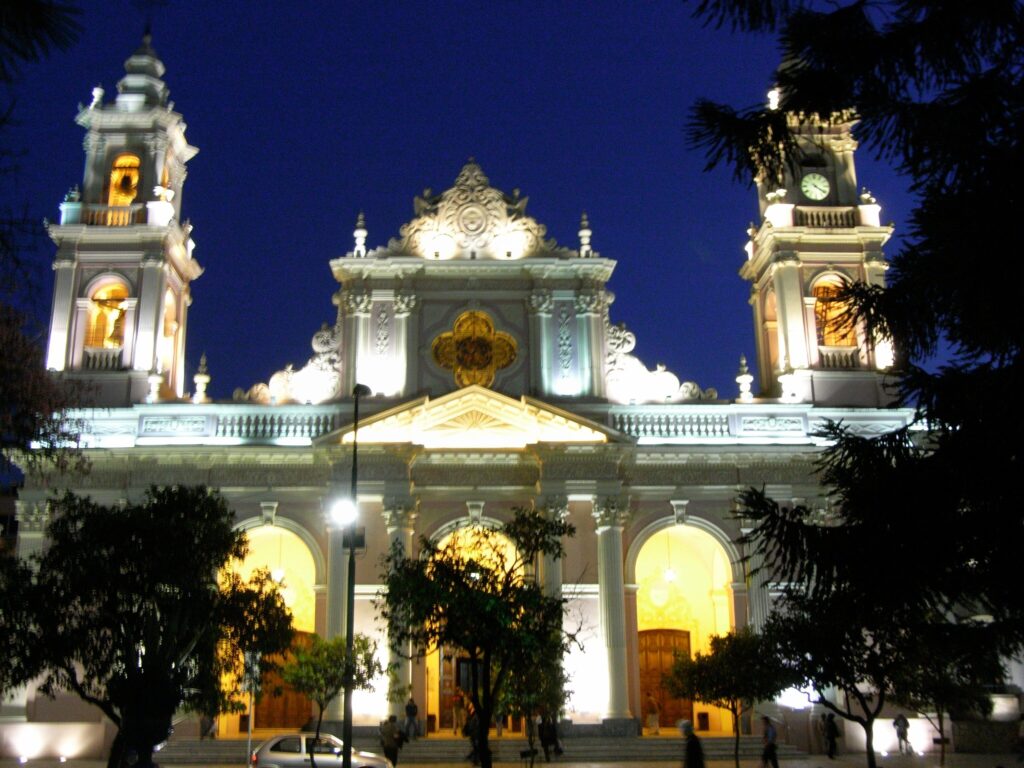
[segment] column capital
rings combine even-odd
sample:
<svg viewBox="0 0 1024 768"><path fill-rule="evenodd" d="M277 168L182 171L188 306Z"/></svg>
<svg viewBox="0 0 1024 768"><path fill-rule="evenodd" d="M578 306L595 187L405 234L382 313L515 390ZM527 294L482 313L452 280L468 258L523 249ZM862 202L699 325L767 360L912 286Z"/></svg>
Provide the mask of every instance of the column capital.
<svg viewBox="0 0 1024 768"><path fill-rule="evenodd" d="M621 530L630 519L629 496L608 496L610 497L594 498L592 514L597 524L598 532L606 528L617 528Z"/></svg>
<svg viewBox="0 0 1024 768"><path fill-rule="evenodd" d="M389 535L399 530L413 530L418 514L418 508L415 500L393 497L385 497L382 515Z"/></svg>
<svg viewBox="0 0 1024 768"><path fill-rule="evenodd" d="M52 517L52 515L48 501L28 502L21 500L15 500L15 516L18 523L19 534L24 533L43 533L48 525Z"/></svg>
<svg viewBox="0 0 1024 768"><path fill-rule="evenodd" d="M568 497L564 495L552 494L536 497L535 506L538 510L544 511L548 518L555 521L563 521L567 518L569 513L568 506Z"/></svg>

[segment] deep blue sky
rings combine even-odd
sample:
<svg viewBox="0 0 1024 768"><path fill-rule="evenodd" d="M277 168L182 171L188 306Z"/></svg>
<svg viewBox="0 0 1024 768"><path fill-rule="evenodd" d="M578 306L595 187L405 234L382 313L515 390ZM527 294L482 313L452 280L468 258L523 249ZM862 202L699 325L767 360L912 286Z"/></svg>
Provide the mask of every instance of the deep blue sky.
<svg viewBox="0 0 1024 768"><path fill-rule="evenodd" d="M194 285L187 344L189 378L206 350L215 398L266 379L287 363L305 364L312 333L335 316L329 260L351 249L354 218L365 210L371 247L384 244L412 214L412 198L425 187L448 188L467 157L474 156L497 188L529 195L529 210L563 246L575 247L580 211L588 211L598 252L619 262L609 287L616 295L611 321L624 322L639 338L636 352L649 367L661 361L683 379L718 388L722 397L736 397L735 372L740 353L753 357L754 343L747 284L738 277L746 226L758 215L754 191L733 181L725 168L704 174L704 157L685 143L684 126L695 99L706 96L742 107L763 100L777 56L774 40L703 28L681 0L562 2L231 2L173 1L153 13L153 44L167 67L166 81L199 154L190 162L183 202L205 273ZM82 37L74 48L24 70L14 114L20 124L6 139L24 152L14 192L34 219L56 218L63 193L82 178L82 131L73 121L78 102L89 103L91 87L102 83L110 98L127 57L139 43L145 20L134 2L110 0L84 8ZM901 182L861 151L858 177L883 203L883 219L901 222L909 210ZM48 264L54 250L44 245L42 259Z"/></svg>

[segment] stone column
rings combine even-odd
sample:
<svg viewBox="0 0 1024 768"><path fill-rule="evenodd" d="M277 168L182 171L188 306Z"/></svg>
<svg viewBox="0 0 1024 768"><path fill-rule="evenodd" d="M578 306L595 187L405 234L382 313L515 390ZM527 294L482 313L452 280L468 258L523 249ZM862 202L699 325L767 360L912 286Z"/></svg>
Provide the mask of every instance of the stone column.
<svg viewBox="0 0 1024 768"><path fill-rule="evenodd" d="M779 263L773 275L773 283L776 295L778 326L780 337L780 354L786 358L784 367L794 369L806 368L810 362L805 317L803 288L800 279L800 267L799 260L795 253L783 252L779 258Z"/></svg>
<svg viewBox="0 0 1024 768"><path fill-rule="evenodd" d="M327 611L326 632L326 639L330 640L345 635L348 581L347 576L349 554L344 541L344 529L328 523ZM339 695L329 703L324 715L324 721L340 721L344 718L343 707L343 697Z"/></svg>
<svg viewBox="0 0 1024 768"><path fill-rule="evenodd" d="M386 499L383 516L388 536L389 551L397 544L401 547L407 558L413 555L413 536L417 513L414 505L407 500ZM389 649L388 664L396 673L389 679L393 687L388 690L389 713L402 717L404 713L404 698L412 693L412 664L408 641L397 647L389 641ZM425 701L421 711L426 712Z"/></svg>
<svg viewBox="0 0 1024 768"><path fill-rule="evenodd" d="M764 573L761 569L763 562L763 557L756 552L753 544L745 544L744 549L744 555L748 557L744 564L748 589L748 613L749 625L754 631L759 632L763 630L769 611L769 602L768 585ZM741 525L741 533L746 537L752 530L752 526L748 520L742 520ZM737 627L741 626L737 618Z"/></svg>
<svg viewBox="0 0 1024 768"><path fill-rule="evenodd" d="M372 307L372 297L369 290L353 287L339 293L340 309L344 320L342 349L346 350L347 359L355 363L354 365L345 365L342 370L343 384L342 392L351 393L359 379L356 367L360 359L370 360L367 348Z"/></svg>
<svg viewBox="0 0 1024 768"><path fill-rule="evenodd" d="M556 597L562 596L562 560L548 555L541 555L539 582L542 586L545 595ZM552 495L540 499L540 504L551 520L563 521L567 519L569 513L567 496Z"/></svg>
<svg viewBox="0 0 1024 768"><path fill-rule="evenodd" d="M138 333L135 339L133 359L133 369L140 371L153 371L157 364L158 341L162 333L163 318L164 268L165 262L163 253L150 253L141 261L142 273L137 308L137 323Z"/></svg>
<svg viewBox="0 0 1024 768"><path fill-rule="evenodd" d="M631 726L622 724L622 728L633 727L628 701L628 686L623 557L623 529L628 517L628 499L616 498L606 498L595 502L593 512L598 540L598 568L601 629L606 649L609 690L609 698L605 714L608 721L630 720Z"/></svg>
<svg viewBox="0 0 1024 768"><path fill-rule="evenodd" d="M579 363L581 383L580 395L604 396L605 353L604 346L604 312L606 308L606 294L601 288L590 288L578 292L574 300L574 305L578 322L577 331Z"/></svg>

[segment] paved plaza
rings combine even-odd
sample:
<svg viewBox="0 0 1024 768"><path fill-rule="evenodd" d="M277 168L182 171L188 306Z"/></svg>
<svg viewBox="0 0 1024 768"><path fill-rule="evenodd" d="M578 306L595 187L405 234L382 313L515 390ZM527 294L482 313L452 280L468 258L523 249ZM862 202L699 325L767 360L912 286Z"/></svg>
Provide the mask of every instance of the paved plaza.
<svg viewBox="0 0 1024 768"><path fill-rule="evenodd" d="M975 755L953 754L946 757L945 768L1008 768L1024 765L1024 755ZM780 768L865 768L866 760L864 754L848 754L831 761L820 755L814 755L780 761ZM939 768L939 755L918 757L891 755L887 757L877 756L877 768ZM105 762L96 760L70 760L64 763L54 760L31 760L26 764L32 768L105 768ZM606 768L613 763L601 762L575 762L571 760L561 759L548 764L542 761L535 764L536 768L549 765L553 768ZM680 749L680 762L617 762L613 764L622 768L680 768L682 749ZM421 765L431 768L469 768L469 762L445 763L420 763L399 761L402 767ZM715 760L707 762L708 768L734 768L733 760ZM0 759L0 768L21 768L19 761L11 759ZM741 768L761 768L761 760L741 760ZM523 768L519 762L498 761L493 764L502 768ZM228 763L209 766L205 768L244 768L239 763Z"/></svg>

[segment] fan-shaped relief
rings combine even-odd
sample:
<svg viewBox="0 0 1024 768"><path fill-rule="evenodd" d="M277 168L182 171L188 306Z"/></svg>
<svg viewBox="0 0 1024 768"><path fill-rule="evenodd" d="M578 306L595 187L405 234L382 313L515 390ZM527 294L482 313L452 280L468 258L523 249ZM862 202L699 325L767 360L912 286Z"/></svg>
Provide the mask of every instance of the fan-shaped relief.
<svg viewBox="0 0 1024 768"><path fill-rule="evenodd" d="M295 370L291 364L273 374L267 383L257 383L247 391L236 389L233 399L266 404L304 403L320 403L338 398L341 394L341 373L342 367L340 326L336 325L332 327L324 323L311 339L311 346L314 353L303 368Z"/></svg>
<svg viewBox="0 0 1024 768"><path fill-rule="evenodd" d="M546 227L524 213L528 198L519 196L518 189L510 196L492 187L479 165L471 160L463 167L453 187L436 196L428 189L414 200L415 218L400 228L400 238L389 241L388 250L394 255L409 255L432 259L515 259L539 256L569 256L571 251L559 247L553 239L545 239Z"/></svg>

